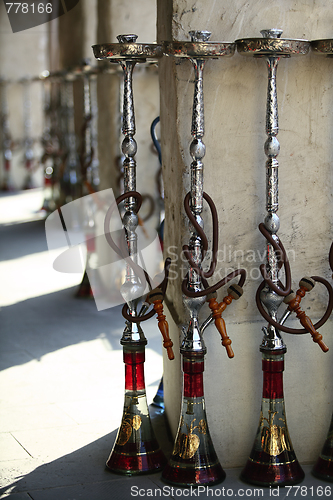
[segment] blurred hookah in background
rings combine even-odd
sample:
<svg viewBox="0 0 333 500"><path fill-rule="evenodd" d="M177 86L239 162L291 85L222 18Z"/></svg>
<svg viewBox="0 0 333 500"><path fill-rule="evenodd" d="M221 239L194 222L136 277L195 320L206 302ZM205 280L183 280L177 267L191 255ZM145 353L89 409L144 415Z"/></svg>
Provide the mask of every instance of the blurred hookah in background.
<svg viewBox="0 0 333 500"><path fill-rule="evenodd" d="M312 471L313 475L321 479L333 482L333 415L325 442L315 465ZM311 42L311 47L315 54L325 56L329 58L333 58L333 39L323 39L321 40L315 40ZM329 262L332 273L333 271L333 243L332 243L329 254Z"/></svg>
<svg viewBox="0 0 333 500"><path fill-rule="evenodd" d="M111 471L128 475L157 472L163 467L166 461L154 434L148 409L144 377L145 346L147 342L140 324L157 313L158 324L164 340L163 346L167 349L169 359L173 359L172 344L168 332L168 325L163 314L162 302L166 291L170 260L166 259L164 277L158 277L152 282L146 272L138 264L138 244L136 230L138 226L138 213L143 199L136 189L136 163L134 158L137 148L135 138L135 120L132 81L132 74L136 63L145 63L147 59L154 60L162 55L161 45L136 43L137 35L118 35L118 43L98 45L93 47L95 57L100 60L106 60L120 64L123 70L124 79L122 131L124 135L122 145L124 177L124 193L118 197L114 206L124 201L125 213L122 220L126 237L125 246L129 256L126 260L126 272L125 281L121 288L121 293L126 302L122 312L126 320L126 325L120 342L123 346L123 357L125 365L125 397L122 421L112 450L106 464ZM112 212L116 207L111 206L106 215L104 223L104 231L109 245L120 255L126 258L126 253L114 243L110 231L110 223ZM150 290L138 314L137 309L147 284ZM152 305L151 311L147 312Z"/></svg>
<svg viewBox="0 0 333 500"><path fill-rule="evenodd" d="M10 191L14 189L13 182L11 176L12 148L12 137L10 132L9 123L9 113L8 104L7 87L10 82L4 79L0 79L0 87L1 109L1 118L2 138L1 138L3 158L3 176L1 189L5 191Z"/></svg>
<svg viewBox="0 0 333 500"><path fill-rule="evenodd" d="M75 130L74 90L74 81L76 77L74 71L69 70L65 72L63 80L60 86L60 132L62 140L62 148L64 151L63 161L59 169L60 191L60 196L59 205L61 206L74 200L80 197L81 193L81 184L80 165L77 147L77 140ZM79 224L79 221L73 221L74 224Z"/></svg>
<svg viewBox="0 0 333 500"><path fill-rule="evenodd" d="M82 77L83 87L83 109L84 119L81 136L81 152L80 156L82 192L81 195L84 196L97 192L99 187L99 170L97 128L98 113L97 100L97 74L98 68L93 68L86 60L80 69L76 71ZM86 261L86 267L93 268L92 258L96 257L95 224L95 210L96 206L94 202L89 203L89 199L87 199L85 215L83 222L86 242L86 248L87 252ZM86 270L85 271L82 280L76 293L76 298L93 297L93 292L98 294L97 283L90 283Z"/></svg>
<svg viewBox="0 0 333 500"><path fill-rule="evenodd" d="M23 187L25 189L29 189L34 187L34 183L32 178L34 167L34 161L35 157L33 149L34 140L33 140L31 132L32 128L31 111L31 99L30 95L31 85L31 80L27 78L23 78L21 82L23 89L23 112L24 134L24 164L26 171L26 176Z"/></svg>
<svg viewBox="0 0 333 500"><path fill-rule="evenodd" d="M264 337L260 347L262 354L263 388L260 421L251 454L240 478L249 483L265 486L277 485L282 486L299 483L304 477L304 473L296 457L287 428L283 388L284 355L287 350L279 331L294 334L310 333L313 339L325 353L328 349L317 329L326 322L332 310L333 300L333 289L327 281L317 276L302 279L295 294L291 289L291 276L290 267L285 249L277 234L280 224L278 214L278 156L280 148L277 136L279 130L276 79L277 66L281 57L308 53L310 44L305 40L281 39L282 31L277 29L261 30L262 38L236 40L238 52L242 54L257 57L265 57L268 68L268 83L266 117L266 132L268 137L265 143L266 165L266 208L268 213L264 222L259 225L259 229L267 241L267 263L260 266L261 273L264 280L257 290L256 301L260 313L269 323L268 327L263 327ZM314 325L300 308L301 299L313 288L316 282L323 283L329 294L329 302L323 318ZM286 320L293 311L302 324L303 329L295 329L284 326ZM278 309L283 301L289 306L278 321ZM278 275L284 266L286 285L282 284Z"/></svg>
<svg viewBox="0 0 333 500"><path fill-rule="evenodd" d="M203 71L207 59L234 55L235 45L231 43L208 42L211 34L206 31L190 31L191 42L165 42L165 51L167 55L190 59L195 70L195 81L191 132L193 139L190 145L190 153L193 160L191 164L191 182L190 191L185 197L184 204L186 213L190 220L190 235L189 245L184 245L183 251L189 264L188 272L182 283L183 301L190 317L187 329L183 327L183 339L180 349L182 356L183 380L183 391L180 420L172 454L162 474L163 481L180 486L197 485L209 485L224 481L225 473L220 464L213 445L208 426L205 406L203 384L204 360L206 349L202 333L213 320L222 338L222 345L226 348L228 357L234 356L226 330L222 313L231 302L241 296L246 275L245 270L239 269L229 274L214 285L209 286L207 279L213 276L216 267L218 248L218 221L216 208L211 198L203 190L203 158L205 154L205 146L202 140L204 133L204 116ZM205 272L202 268L202 263L208 248L208 241L203 229L203 220L201 216L204 200L208 203L213 221L212 256L209 270ZM226 295L221 303L217 302L216 291L236 276L240 276L239 282L229 287ZM200 326L198 313L207 300L212 313Z"/></svg>
<svg viewBox="0 0 333 500"><path fill-rule="evenodd" d="M49 71L43 71L39 77L42 84L43 112L44 122L43 133L41 141L44 151L41 158L41 164L43 165L44 175L44 198L41 210L49 214L57 208L55 200L53 187L55 175L54 166L55 161L54 157L58 155L59 144L52 128L52 121L51 117L52 111L52 102L51 98L52 84Z"/></svg>

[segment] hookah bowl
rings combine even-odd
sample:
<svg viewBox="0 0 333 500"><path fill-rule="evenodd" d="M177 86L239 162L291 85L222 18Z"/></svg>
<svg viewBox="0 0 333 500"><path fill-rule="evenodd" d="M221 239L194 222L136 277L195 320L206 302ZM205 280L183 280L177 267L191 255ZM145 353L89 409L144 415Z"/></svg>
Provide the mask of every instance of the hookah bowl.
<svg viewBox="0 0 333 500"><path fill-rule="evenodd" d="M156 439L152 426L147 403L144 375L145 347L147 340L136 315L138 300L132 298L140 286L131 267L127 265L125 281L121 291L126 302L125 306L129 308L129 314L123 334L120 342L123 347L123 358L125 366L125 396L122 420L114 446L106 463L109 470L116 473L128 475L133 475L158 472L166 464L166 459ZM125 137L122 144L124 175L124 193L117 200L125 200L125 212L123 220L130 257L135 261L137 236L135 232L138 222L138 212L137 199L142 197L135 191L136 185L136 163L134 158L137 147L134 137L135 131L135 121L132 82L132 73L136 63L144 63L148 60L154 60L163 55L161 45L153 44L142 44L136 43L137 35L118 35L118 43L103 44L93 46L94 56L99 60L106 60L120 64L124 73L123 118L122 131Z"/></svg>
<svg viewBox="0 0 333 500"><path fill-rule="evenodd" d="M326 439L320 454L312 470L314 476L327 481L333 482L333 415L331 421ZM328 57L329 58L333 58L333 39L323 39L311 41L311 48L315 54ZM332 244L329 258L331 270L333 271L333 246Z"/></svg>
<svg viewBox="0 0 333 500"><path fill-rule="evenodd" d="M253 56L257 58L265 57L268 68L268 79L266 121L266 132L268 137L265 143L265 153L267 157L266 168L266 207L268 214L259 228L267 240L267 269L261 270L265 280L257 295L268 311L268 317L276 321L278 309L284 299L290 292L290 268L286 269L287 284L281 292L278 274L283 262L287 264L286 254L279 260L275 250L282 251L283 247L276 234L280 226L279 218L276 213L278 209L278 163L277 158L280 148L277 138L278 130L278 113L276 83L276 74L278 62L282 58L308 53L310 44L307 40L281 39L282 29L261 30L262 38L253 38L236 40L237 49L240 54ZM296 457L290 438L287 426L283 388L284 356L286 352L286 347L276 326L269 324L268 328L263 328L264 336L260 349L262 353L263 387L261 409L259 425L251 453L241 475L241 479L249 483L264 486L283 486L299 483L304 477L304 473Z"/></svg>
<svg viewBox="0 0 333 500"><path fill-rule="evenodd" d="M177 486L204 485L212 485L223 481L226 476L215 451L208 427L205 406L203 383L204 361L206 349L202 336L204 326L200 328L198 316L201 308L207 300L202 278L197 269L201 267L203 239L203 223L201 216L203 200L209 198L203 191L203 159L205 152L205 146L202 140L204 132L203 71L206 59L233 55L236 46L231 43L209 42L210 33L206 31L191 31L191 42L183 41L165 42L164 50L167 55L191 60L195 71L195 81L191 132L193 139L190 146L190 151L193 161L191 165L191 192L186 195L187 213L192 223L190 242L187 248L190 266L186 286L183 282L183 302L190 315L189 327L183 329L184 338L180 350L182 357L183 381L183 389L180 420L172 454L162 474L162 479L166 482Z"/></svg>

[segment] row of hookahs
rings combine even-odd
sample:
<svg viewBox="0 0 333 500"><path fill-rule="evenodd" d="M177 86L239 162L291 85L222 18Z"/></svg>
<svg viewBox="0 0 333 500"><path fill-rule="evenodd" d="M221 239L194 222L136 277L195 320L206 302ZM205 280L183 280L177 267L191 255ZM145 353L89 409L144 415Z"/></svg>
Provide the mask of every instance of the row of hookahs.
<svg viewBox="0 0 333 500"><path fill-rule="evenodd" d="M267 215L258 228L267 241L267 262L261 266L262 282L257 291L256 299L259 310L268 323L260 349L262 353L263 385L262 404L259 425L252 451L241 475L244 481L259 485L290 485L300 482L305 475L296 457L287 429L283 389L284 354L287 350L279 331L290 333L310 333L314 341L325 353L328 349L317 331L329 318L333 305L333 289L326 280L318 276L302 278L296 293L291 290L291 273L286 251L277 234L279 228L278 205L278 157L279 152L276 77L277 66L281 58L304 54L309 51L311 43L314 51L333 56L333 40L310 42L297 39L283 39L281 29L262 30L262 38L241 39L233 43L209 41L210 33L205 31L192 31L188 42L165 42L160 45L136 43L136 35L119 35L117 43L92 46L96 59L119 63L124 75L123 116L124 194L118 198L117 204L125 200L124 228L130 256L122 289L126 302L123 308L126 325L121 341L125 366L125 400L122 420L115 443L107 462L107 467L112 471L129 475L163 470L162 480L175 485L209 485L224 481L225 475L214 449L208 426L204 402L203 381L205 346L202 335L206 327L213 321L221 336L229 358L234 355L222 315L227 306L241 297L246 275L245 270L239 268L211 286L206 280L214 275L218 245L218 215L213 201L203 189L204 126L203 95L203 72L206 59L233 55L236 47L240 54L265 58L268 68L268 85L266 119L266 205ZM136 259L136 232L141 196L136 190L136 165L134 157L136 152L134 108L132 86L132 74L135 64L163 56L191 59L195 73L195 79L190 152L193 161L190 166L191 187L184 201L185 211L191 223L189 243L182 248L188 263L188 271L182 285L184 304L189 314L188 328L184 327L181 348L183 375L183 390L180 420L172 454L167 463L154 435L149 416L144 383L144 364L146 339L140 324L157 313L158 324L170 359L174 357L163 310L163 299L167 288L169 261L165 260L164 277L154 281L140 275ZM328 306L322 319L314 325L300 306L301 300L314 286L317 281L325 286L329 295ZM329 480L333 478L332 439L330 432L322 453L314 469L315 475ZM208 204L212 218L212 255L209 270L204 272L201 265L208 248L208 240L203 228L202 210L204 199ZM138 286L144 287L145 278L149 283L150 290L138 314L139 299L133 298ZM302 325L301 329L290 329L283 324L293 311ZM217 302L217 290L237 276L238 283L230 285L222 302ZM199 312L206 300L211 310L210 316L200 324ZM278 319L278 309L283 301L287 306L285 313ZM278 278L283 266L285 274L285 285ZM109 233L109 243L122 255ZM329 261L333 269L333 250Z"/></svg>

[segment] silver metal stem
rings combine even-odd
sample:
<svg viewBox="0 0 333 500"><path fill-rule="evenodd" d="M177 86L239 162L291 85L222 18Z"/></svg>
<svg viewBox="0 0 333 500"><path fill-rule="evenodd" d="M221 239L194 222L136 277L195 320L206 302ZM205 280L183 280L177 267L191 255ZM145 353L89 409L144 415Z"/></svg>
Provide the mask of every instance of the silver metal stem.
<svg viewBox="0 0 333 500"><path fill-rule="evenodd" d="M202 140L204 133L204 105L203 82L203 72L205 64L205 59L195 58L191 58L195 74L195 79L193 103L191 132L193 139L190 145L190 153L193 160L191 164L191 210L200 226L203 228L203 220L201 216L203 205L203 164L202 160L205 154L205 146ZM200 309L205 302L205 297L192 298L184 296L183 301L190 314L189 326L181 347L181 351L199 351L206 352L206 348L203 340L201 334L198 317ZM201 267L202 243L201 238L192 225L189 243L189 249L192 259L197 265ZM200 275L190 266L188 273L188 288L192 291L198 291L202 290L202 284ZM206 31L190 31L191 41L200 43L209 39L210 33Z"/></svg>
<svg viewBox="0 0 333 500"><path fill-rule="evenodd" d="M123 166L124 170L124 193L136 190L136 162L134 158L137 150L137 144L133 136L136 130L132 79L133 71L136 61L129 57L118 61L123 70L123 101L122 132L124 136L122 143L122 152L124 156ZM123 224L125 231L129 257L137 264L137 237L136 230L138 226L138 217L135 210L136 204L135 198L132 197L125 200L124 204L125 208L125 213L123 217ZM121 292L128 305L129 313L133 316L137 316L137 309L139 298L133 298L138 296L138 292L142 289L141 296L144 291L137 277L129 264L127 262L126 267L125 281L121 288ZM135 341L147 342L139 323L126 322L126 327L121 342L124 343ZM117 38L120 43L134 43L137 38L137 35L119 35Z"/></svg>
<svg viewBox="0 0 333 500"><path fill-rule="evenodd" d="M0 81L1 86L0 91L1 89L1 114L2 136L2 147L5 164L7 161L9 165L12 158L12 152L11 145L12 141L11 136L9 125L9 111L7 93L7 89L8 81ZM5 181L8 181L9 171L5 168L4 172L4 176L6 177Z"/></svg>
<svg viewBox="0 0 333 500"><path fill-rule="evenodd" d="M29 80L22 80L23 90L23 109L24 131L25 137L24 141L25 145L25 161L30 162L34 159L33 144L33 140L31 132L32 127L31 114L31 109L30 86L31 84Z"/></svg>
<svg viewBox="0 0 333 500"><path fill-rule="evenodd" d="M277 158L280 148L279 142L276 137L279 131L278 118L278 108L276 78L277 68L280 57L273 54L265 58L267 63L268 73L267 99L266 110L266 130L267 138L264 146L264 150L267 157L266 166L266 209L268 213L264 222L266 228L272 235L273 239L278 240L276 234L279 228L280 223L279 218L276 213L279 207L278 198L278 168L279 166ZM260 297L270 316L277 321L277 312L279 307L283 301L283 297L281 297L273 291L266 285L261 293ZM275 327L269 325L268 328L263 329L265 335L261 347L270 350L285 348L279 332ZM267 241L267 273L274 284L278 284L279 276L278 257L272 245ZM280 38L282 31L274 29L260 31L264 38Z"/></svg>

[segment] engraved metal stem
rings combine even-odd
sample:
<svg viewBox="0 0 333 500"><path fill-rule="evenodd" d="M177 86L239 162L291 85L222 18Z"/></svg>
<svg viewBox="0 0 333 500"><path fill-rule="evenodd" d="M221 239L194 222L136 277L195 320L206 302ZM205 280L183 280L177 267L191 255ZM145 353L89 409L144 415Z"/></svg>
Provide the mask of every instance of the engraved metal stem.
<svg viewBox="0 0 333 500"><path fill-rule="evenodd" d="M203 72L205 64L205 59L195 58L190 58L194 68L195 76L194 95L193 99L192 120L191 134L193 139L190 145L190 153L193 160L191 164L191 185L190 189L191 197L191 210L200 226L203 228L203 220L201 216L203 205L203 164L202 160L205 154L205 146L202 140L204 133L204 105L203 82ZM181 352L192 351L201 351L206 352L206 348L201 335L198 317L201 308L205 301L205 297L200 297L192 298L184 296L183 301L189 312L190 318L188 329L185 335L181 348ZM196 230L191 225L191 235L189 241L189 249L192 260L201 267L202 253L202 241ZM190 266L188 273L188 288L192 291L198 291L202 290L202 281L200 275ZM205 31L192 31L190 34L192 42L201 42L206 41L210 38L210 33Z"/></svg>
<svg viewBox="0 0 333 500"><path fill-rule="evenodd" d="M280 226L279 218L276 213L279 207L278 198L278 168L279 166L277 158L280 148L279 142L276 136L279 130L278 119L278 109L276 79L277 68L280 57L271 55L266 58L268 73L267 99L266 110L266 130L267 138L264 146L264 150L267 157L266 166L266 209L268 213L264 222L266 229L272 234L272 238L278 241L276 234ZM266 285L261 294L261 300L267 309L269 314L273 319L277 320L277 311L284 298L279 296ZM267 241L267 264L266 269L269 277L275 285L279 282L279 277L278 257L272 245ZM283 342L277 329L269 325L267 329L263 329L265 336L262 344L262 348L277 349L285 348ZM260 31L264 38L280 38L282 31L273 29Z"/></svg>
<svg viewBox="0 0 333 500"><path fill-rule="evenodd" d="M29 80L22 80L23 90L23 109L24 131L25 137L24 141L25 145L25 158L26 166L29 170L32 161L34 157L34 153L32 148L33 146L33 140L31 132L32 127L31 114L31 109L30 86L31 84Z"/></svg>
<svg viewBox="0 0 333 500"><path fill-rule="evenodd" d="M7 93L7 88L8 82L4 80L0 80L0 88L1 108L0 112L2 129L2 148L4 163L4 170L3 189L9 189L13 186L10 185L10 169L12 157L12 140L9 125L9 111Z"/></svg>

